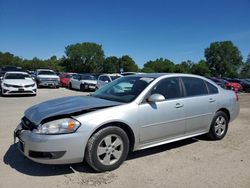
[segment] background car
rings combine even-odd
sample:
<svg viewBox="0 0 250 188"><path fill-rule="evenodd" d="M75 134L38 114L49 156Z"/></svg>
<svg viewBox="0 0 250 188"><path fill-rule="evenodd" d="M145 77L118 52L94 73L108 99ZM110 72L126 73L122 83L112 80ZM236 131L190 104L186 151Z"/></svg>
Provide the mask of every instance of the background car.
<svg viewBox="0 0 250 188"><path fill-rule="evenodd" d="M35 72L35 76L38 88L39 87L50 87L59 88L60 84L60 79L53 70L47 69L37 69Z"/></svg>
<svg viewBox="0 0 250 188"><path fill-rule="evenodd" d="M73 75L77 73L64 73L59 76L60 78L60 83L62 87L68 87L69 86L69 82Z"/></svg>
<svg viewBox="0 0 250 188"><path fill-rule="evenodd" d="M222 87L222 88L234 90L236 92L241 91L242 89L242 88L241 84L237 83L238 82L233 82L231 79L227 78L227 80L226 80L222 78L218 78L212 77L213 78L209 78L213 81L218 85Z"/></svg>
<svg viewBox="0 0 250 188"><path fill-rule="evenodd" d="M98 89L110 82L112 82L112 81L121 77L123 76L120 74L103 74L99 76L97 81L96 88L97 89Z"/></svg>
<svg viewBox="0 0 250 188"><path fill-rule="evenodd" d="M36 95L37 87L36 83L35 82L28 73L24 72L6 72L3 78L2 77L1 88L1 94L4 95L12 95L16 94L21 95L27 94L32 95Z"/></svg>
<svg viewBox="0 0 250 188"><path fill-rule="evenodd" d="M92 90L92 91L96 89L96 86L97 82L96 77L90 74L76 74L74 75L73 75L69 82L69 88L71 89L75 89L83 91L88 90Z"/></svg>

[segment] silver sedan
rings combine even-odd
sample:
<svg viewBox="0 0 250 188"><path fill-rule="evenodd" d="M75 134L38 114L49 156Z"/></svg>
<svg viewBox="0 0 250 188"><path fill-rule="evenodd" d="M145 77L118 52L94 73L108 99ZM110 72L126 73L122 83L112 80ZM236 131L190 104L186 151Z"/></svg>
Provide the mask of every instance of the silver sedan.
<svg viewBox="0 0 250 188"><path fill-rule="evenodd" d="M223 89L219 87L212 81L203 77L185 74L139 74L120 78L106 85L98 90L91 96L84 96L66 97L48 101L34 106L26 110L21 122L16 129L14 134L19 140L18 145L23 154L32 160L40 163L55 164L76 163L81 162L85 159L91 167L97 171L109 171L118 168L126 158L129 152L143 149L180 140L200 135L205 134L212 140L220 140L226 135L229 122L234 120L237 116L239 112L239 104L237 94L232 91Z"/></svg>

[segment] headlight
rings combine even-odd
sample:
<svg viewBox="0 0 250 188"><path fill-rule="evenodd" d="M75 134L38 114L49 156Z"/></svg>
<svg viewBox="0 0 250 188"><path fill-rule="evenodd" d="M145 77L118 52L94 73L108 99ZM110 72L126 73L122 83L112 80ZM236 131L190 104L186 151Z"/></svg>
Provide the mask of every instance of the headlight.
<svg viewBox="0 0 250 188"><path fill-rule="evenodd" d="M81 123L73 119L69 118L64 118L66 119L62 119L49 122L45 123L46 124L39 125L38 129L36 131L37 134L60 134L71 133L77 130L80 127Z"/></svg>
<svg viewBox="0 0 250 188"><path fill-rule="evenodd" d="M24 86L27 87L34 87L35 86L35 82L34 84Z"/></svg>
<svg viewBox="0 0 250 188"><path fill-rule="evenodd" d="M6 83L2 84L6 87L11 87L13 85L5 84Z"/></svg>

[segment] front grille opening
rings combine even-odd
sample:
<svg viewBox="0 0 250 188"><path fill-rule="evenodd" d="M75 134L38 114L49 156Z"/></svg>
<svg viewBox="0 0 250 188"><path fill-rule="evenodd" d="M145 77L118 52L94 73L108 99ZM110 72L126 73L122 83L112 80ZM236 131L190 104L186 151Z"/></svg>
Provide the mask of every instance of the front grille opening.
<svg viewBox="0 0 250 188"><path fill-rule="evenodd" d="M30 150L29 152L29 156L33 158L37 158L48 159L57 159L63 156L66 152L67 151L62 151L50 152L46 152L34 151Z"/></svg>

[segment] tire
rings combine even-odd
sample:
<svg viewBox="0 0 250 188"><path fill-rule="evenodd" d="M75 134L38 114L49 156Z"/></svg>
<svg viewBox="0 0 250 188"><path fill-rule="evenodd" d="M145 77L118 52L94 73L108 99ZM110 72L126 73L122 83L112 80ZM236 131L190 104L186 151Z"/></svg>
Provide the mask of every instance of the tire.
<svg viewBox="0 0 250 188"><path fill-rule="evenodd" d="M87 144L85 155L86 162L96 171L98 172L111 171L119 167L124 161L127 157L129 149L129 140L127 135L124 130L118 127L111 126L102 129L97 132L93 135L92 135ZM99 149L99 154L98 152Z"/></svg>
<svg viewBox="0 0 250 188"><path fill-rule="evenodd" d="M86 85L82 84L80 86L80 91L84 91L83 92L85 91L85 86Z"/></svg>
<svg viewBox="0 0 250 188"><path fill-rule="evenodd" d="M69 83L69 89L73 90L72 89L72 85L73 84Z"/></svg>
<svg viewBox="0 0 250 188"><path fill-rule="evenodd" d="M219 111L215 114L215 115L212 121L209 132L207 135L211 140L220 140L224 138L227 132L228 128L228 117L225 112Z"/></svg>

